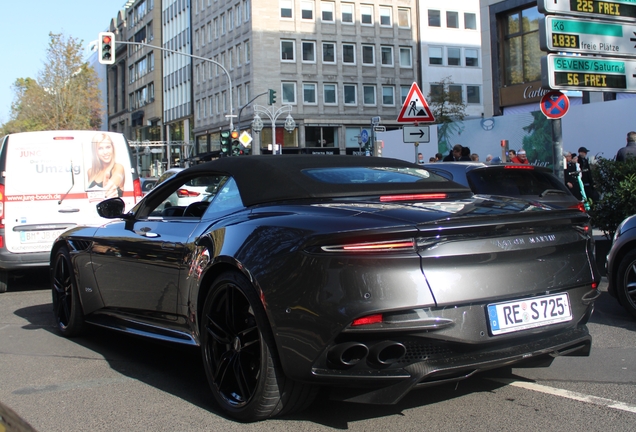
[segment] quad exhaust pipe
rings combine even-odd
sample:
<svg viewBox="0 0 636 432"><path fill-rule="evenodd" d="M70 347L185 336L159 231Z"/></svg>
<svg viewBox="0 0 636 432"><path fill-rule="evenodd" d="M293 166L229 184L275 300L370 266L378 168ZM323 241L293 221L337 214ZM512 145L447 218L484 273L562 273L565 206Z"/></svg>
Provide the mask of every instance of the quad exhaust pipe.
<svg viewBox="0 0 636 432"><path fill-rule="evenodd" d="M406 353L406 348L403 344L393 341L382 341L371 346L371 348L364 344L357 342L347 342L339 344L331 348L327 354L327 358L332 366L340 368L347 368L355 366L362 360L366 358L367 363L372 367L381 368L387 367L401 360Z"/></svg>

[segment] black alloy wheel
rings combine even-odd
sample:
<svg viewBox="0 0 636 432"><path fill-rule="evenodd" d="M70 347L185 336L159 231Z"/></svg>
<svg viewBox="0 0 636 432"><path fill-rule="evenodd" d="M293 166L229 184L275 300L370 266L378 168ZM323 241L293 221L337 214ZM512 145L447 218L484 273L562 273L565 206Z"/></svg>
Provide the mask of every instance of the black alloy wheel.
<svg viewBox="0 0 636 432"><path fill-rule="evenodd" d="M60 248L56 253L53 262L51 278L53 311L58 330L64 337L71 337L79 335L83 333L85 327L82 307L79 300L79 294L68 250L65 248Z"/></svg>
<svg viewBox="0 0 636 432"><path fill-rule="evenodd" d="M617 295L622 306L636 319L636 251L630 251L621 261L618 269L616 285Z"/></svg>
<svg viewBox="0 0 636 432"><path fill-rule="evenodd" d="M265 314L255 290L244 276L236 272L228 272L219 276L215 281L207 296L202 313L201 324L201 341L203 360L208 381L215 399L222 409L233 418L245 422L257 421L304 408L312 401L315 394L307 387L286 378L273 355L274 345Z"/></svg>

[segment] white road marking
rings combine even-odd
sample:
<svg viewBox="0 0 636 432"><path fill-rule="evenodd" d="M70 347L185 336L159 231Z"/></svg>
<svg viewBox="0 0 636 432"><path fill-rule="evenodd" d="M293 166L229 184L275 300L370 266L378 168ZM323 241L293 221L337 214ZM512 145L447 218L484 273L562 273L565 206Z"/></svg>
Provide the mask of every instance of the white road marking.
<svg viewBox="0 0 636 432"><path fill-rule="evenodd" d="M591 404L629 412L636 413L636 406L613 400L560 389L529 382L494 378L489 378L493 381L499 382L504 384L522 388L543 393L562 397Z"/></svg>

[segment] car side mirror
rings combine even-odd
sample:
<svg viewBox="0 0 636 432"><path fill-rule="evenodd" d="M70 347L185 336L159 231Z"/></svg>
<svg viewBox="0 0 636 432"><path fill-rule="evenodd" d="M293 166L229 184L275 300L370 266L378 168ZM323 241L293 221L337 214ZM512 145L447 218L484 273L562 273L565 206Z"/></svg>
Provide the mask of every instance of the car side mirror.
<svg viewBox="0 0 636 432"><path fill-rule="evenodd" d="M97 204L96 208L98 213L101 217L108 218L119 218L123 217L124 212L125 208L125 203L121 198L117 197L104 200Z"/></svg>

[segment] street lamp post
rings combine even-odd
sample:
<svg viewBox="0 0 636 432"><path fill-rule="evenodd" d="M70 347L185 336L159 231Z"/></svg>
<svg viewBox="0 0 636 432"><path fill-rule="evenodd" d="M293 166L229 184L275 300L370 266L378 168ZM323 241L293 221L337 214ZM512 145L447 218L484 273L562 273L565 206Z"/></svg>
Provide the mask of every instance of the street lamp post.
<svg viewBox="0 0 636 432"><path fill-rule="evenodd" d="M257 118L260 123L262 131L262 121L260 118L259 114L266 115L271 120L272 138L272 150L273 154L282 154L282 148L278 151L275 138L276 121L280 115L287 113L288 115L286 119L284 127L290 133L294 130L296 126L295 122L290 113L292 109L291 105L285 105L277 109L272 105L271 111L266 107L258 105L254 105L255 116L252 125L253 130L257 132Z"/></svg>

